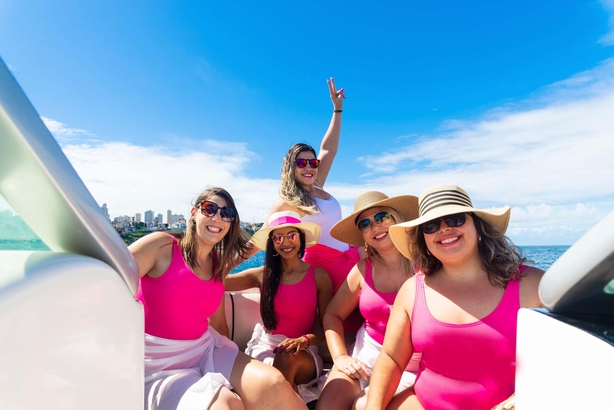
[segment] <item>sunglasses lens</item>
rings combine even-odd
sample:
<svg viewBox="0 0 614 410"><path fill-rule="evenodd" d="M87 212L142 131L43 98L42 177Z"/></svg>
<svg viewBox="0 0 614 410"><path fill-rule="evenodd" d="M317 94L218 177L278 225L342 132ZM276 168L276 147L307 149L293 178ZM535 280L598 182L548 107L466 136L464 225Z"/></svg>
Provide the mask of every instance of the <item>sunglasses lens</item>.
<svg viewBox="0 0 614 410"><path fill-rule="evenodd" d="M371 224L371 220L369 218L361 220L357 224L357 226L360 231L366 231L370 228Z"/></svg>
<svg viewBox="0 0 614 410"><path fill-rule="evenodd" d="M321 160L316 159L312 159L308 161L311 168L318 168L320 161Z"/></svg>
<svg viewBox="0 0 614 410"><path fill-rule="evenodd" d="M208 217L212 217L216 213L219 208L219 206L215 203L206 201L201 204L201 211L204 215Z"/></svg>
<svg viewBox="0 0 614 410"><path fill-rule="evenodd" d="M389 213L385 211L375 214L373 218L376 223L380 224L387 223L389 222L391 217Z"/></svg>
<svg viewBox="0 0 614 410"><path fill-rule="evenodd" d="M296 159L296 164L298 168L305 168L307 164L307 160L305 159Z"/></svg>
<svg viewBox="0 0 614 410"><path fill-rule="evenodd" d="M436 232L439 228L440 224L440 220L438 217L438 219L424 223L420 225L420 228L424 234L432 234Z"/></svg>
<svg viewBox="0 0 614 410"><path fill-rule="evenodd" d="M296 242L299 236L300 235L296 232L291 232L287 234L287 236L288 240L292 242Z"/></svg>
<svg viewBox="0 0 614 410"><path fill-rule="evenodd" d="M453 215L443 218L445 223L450 227L458 227L462 226L465 222L465 214L463 213L461 214L457 214Z"/></svg>
<svg viewBox="0 0 614 410"><path fill-rule="evenodd" d="M234 220L236 216L235 210L226 206L221 208L221 212L220 213L222 220L226 222L230 222Z"/></svg>
<svg viewBox="0 0 614 410"><path fill-rule="evenodd" d="M281 244L283 241L284 235L279 233L272 236L272 239L275 244Z"/></svg>

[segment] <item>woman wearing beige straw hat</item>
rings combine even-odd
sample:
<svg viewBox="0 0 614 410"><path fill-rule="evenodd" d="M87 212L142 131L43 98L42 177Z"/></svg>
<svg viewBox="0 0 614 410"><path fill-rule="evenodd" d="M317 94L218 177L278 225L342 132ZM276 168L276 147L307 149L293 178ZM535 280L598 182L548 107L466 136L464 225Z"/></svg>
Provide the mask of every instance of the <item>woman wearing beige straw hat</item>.
<svg viewBox="0 0 614 410"><path fill-rule="evenodd" d="M322 360L315 345L324 339L322 333L315 334L313 330L316 317L319 312L320 322L332 296L332 288L329 277L323 269L309 264L301 260L305 249L316 244L321 234L321 228L315 223L302 222L297 213L288 211L273 213L268 220L268 227L258 230L252 238L252 243L266 252L264 266L247 270L226 277L225 284L226 290L235 291L258 287L261 291L260 311L264 326L257 324L246 350L247 354L279 369L294 389L306 403L317 399L316 395L302 386L315 382L322 369Z"/></svg>
<svg viewBox="0 0 614 410"><path fill-rule="evenodd" d="M391 227L390 235L398 250L414 261L423 273L407 281L401 289L393 307L382 351L373 370L368 400L368 409L490 409L514 394L516 331L516 319L519 308L541 307L537 288L544 271L525 265L526 260L515 246L504 236L510 218L510 208L476 209L465 191L454 185L441 185L426 190L419 196L420 218ZM395 395L394 384L399 380L401 372L415 350L423 353L415 385Z"/></svg>
<svg viewBox="0 0 614 410"><path fill-rule="evenodd" d="M395 248L387 230L394 224L410 220L418 217L417 198L409 195L390 198L378 191L370 191L360 195L355 201L353 213L336 224L331 230L331 235L339 240L353 245L365 247L368 257L357 264L350 273L331 302L324 318L324 326L327 342L334 364L318 401L317 409L339 409L364 408L364 395L363 390L367 387L371 369L380 351L386 329L391 307L402 284L414 274L413 264ZM365 320L364 325L359 329L353 349L349 354L345 342L342 321L358 306ZM397 383L401 389L412 385L417 369L417 358L405 372L401 382Z"/></svg>

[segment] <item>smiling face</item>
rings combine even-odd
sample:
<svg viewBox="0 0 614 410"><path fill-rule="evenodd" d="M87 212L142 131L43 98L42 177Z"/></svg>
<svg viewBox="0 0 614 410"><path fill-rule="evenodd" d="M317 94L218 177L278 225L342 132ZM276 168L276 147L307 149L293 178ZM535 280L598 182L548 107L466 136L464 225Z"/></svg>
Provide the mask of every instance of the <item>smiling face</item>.
<svg viewBox="0 0 614 410"><path fill-rule="evenodd" d="M231 228L231 222L227 222L223 221L220 214L221 210L219 210L212 216L207 216L202 213L199 206L197 207L193 207L191 211L191 217L196 223L196 238L201 244L214 245L221 241ZM216 203L221 208L228 205L223 197L215 195L207 199L208 201Z"/></svg>
<svg viewBox="0 0 614 410"><path fill-rule="evenodd" d="M296 181L300 184L306 186L310 186L314 185L317 178L317 168L312 168L309 164L304 168L299 168L295 162L294 167L294 173ZM297 154L296 159L316 159L316 156L312 152L308 151L303 151Z"/></svg>
<svg viewBox="0 0 614 410"><path fill-rule="evenodd" d="M299 258L299 254L301 246L301 241L299 231L296 227L288 227L276 229L272 232L273 244L275 251L285 259ZM273 239L277 236L281 239L280 243Z"/></svg>
<svg viewBox="0 0 614 410"><path fill-rule="evenodd" d="M379 251L394 246L388 232L390 226L396 223L394 215L391 213L389 208L385 207L373 207L361 212L355 221L360 221L369 218L371 222L370 228L364 231L361 231L363 238L368 246ZM390 217L388 221L381 223L376 223L373 216L381 212L388 212L390 213Z"/></svg>
<svg viewBox="0 0 614 410"><path fill-rule="evenodd" d="M438 259L443 265L464 261L471 257L479 258L478 247L478 234L473 219L466 213L465 222L462 226L451 228L442 220L438 230L432 234L424 234L424 239L427 247L434 257Z"/></svg>

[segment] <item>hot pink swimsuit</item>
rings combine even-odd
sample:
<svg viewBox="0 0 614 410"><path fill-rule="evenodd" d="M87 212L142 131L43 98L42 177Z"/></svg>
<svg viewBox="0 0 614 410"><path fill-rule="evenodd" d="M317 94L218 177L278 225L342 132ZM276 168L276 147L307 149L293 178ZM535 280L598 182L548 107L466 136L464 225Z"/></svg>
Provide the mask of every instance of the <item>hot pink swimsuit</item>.
<svg viewBox="0 0 614 410"><path fill-rule="evenodd" d="M196 276L185 262L178 241L174 237L171 264L161 277L155 278L145 275L140 280L136 298L141 301L144 307L145 319L145 333L167 339L184 340L194 340L202 336L208 327L208 318L216 312L224 295L224 289L223 282L212 279L208 281L202 280Z"/></svg>
<svg viewBox="0 0 614 410"><path fill-rule="evenodd" d="M373 284L372 271L372 262L371 258L366 258L365 280L365 284L359 294L359 305L360 311L365 320L364 326L367 334L380 344L383 344L387 323L390 316L392 306L398 292L388 293L384 293L376 290Z"/></svg>
<svg viewBox="0 0 614 410"><path fill-rule="evenodd" d="M520 307L519 292L519 280L509 281L501 301L494 311L484 318L472 323L459 325L440 322L432 316L426 304L423 275L416 275L416 294L412 317L412 342L415 350L423 353L414 387L416 395L425 409L470 409L474 410L489 409L508 398L515 390L516 331L517 313Z"/></svg>
<svg viewBox="0 0 614 410"><path fill-rule="evenodd" d="M291 285L279 284L278 290L275 296L274 309L277 320L277 328L270 332L272 334L282 334L289 338L296 338L312 332L314 326L318 304L317 303L317 289L315 279L315 266L312 265L299 283Z"/></svg>

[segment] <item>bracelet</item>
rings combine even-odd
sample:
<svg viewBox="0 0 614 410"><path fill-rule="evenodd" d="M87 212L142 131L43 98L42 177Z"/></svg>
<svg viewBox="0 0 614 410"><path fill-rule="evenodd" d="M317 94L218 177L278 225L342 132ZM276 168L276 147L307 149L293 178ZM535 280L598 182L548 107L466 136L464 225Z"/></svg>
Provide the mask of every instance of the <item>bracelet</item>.
<svg viewBox="0 0 614 410"><path fill-rule="evenodd" d="M335 109L334 110L333 112L336 113L342 113L342 111L340 108L339 110Z"/></svg>
<svg viewBox="0 0 614 410"><path fill-rule="evenodd" d="M310 340L308 336L306 335L301 336L305 338L306 338L307 342L307 347L310 347Z"/></svg>

